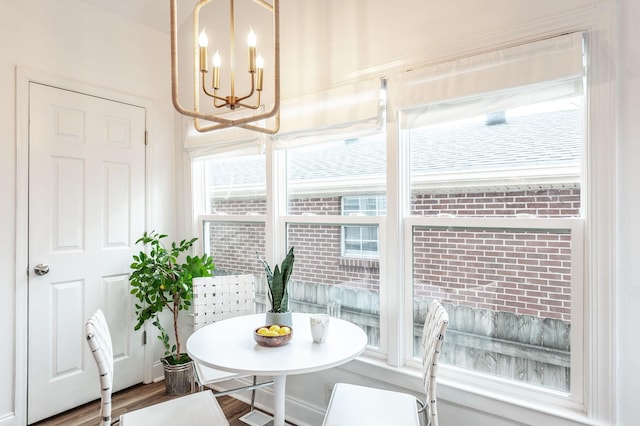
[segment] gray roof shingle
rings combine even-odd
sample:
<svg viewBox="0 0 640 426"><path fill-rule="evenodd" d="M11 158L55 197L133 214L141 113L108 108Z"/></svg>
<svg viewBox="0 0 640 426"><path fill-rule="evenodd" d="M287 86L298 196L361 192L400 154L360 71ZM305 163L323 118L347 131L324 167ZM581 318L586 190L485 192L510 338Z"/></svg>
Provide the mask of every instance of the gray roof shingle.
<svg viewBox="0 0 640 426"><path fill-rule="evenodd" d="M411 163L412 173L433 174L521 168L536 166L574 167L580 164L582 138L580 113L578 109L550 112L518 117L508 117L505 124L488 125L478 122L444 124L411 131ZM355 178L371 177L384 175L386 168L384 133L355 140L332 142L330 147L322 144L288 152L290 169L288 175L290 181L299 183L312 180L343 181ZM239 163L233 160L211 162L210 167L214 187L232 188L236 186L251 185L265 181L265 159L259 156Z"/></svg>

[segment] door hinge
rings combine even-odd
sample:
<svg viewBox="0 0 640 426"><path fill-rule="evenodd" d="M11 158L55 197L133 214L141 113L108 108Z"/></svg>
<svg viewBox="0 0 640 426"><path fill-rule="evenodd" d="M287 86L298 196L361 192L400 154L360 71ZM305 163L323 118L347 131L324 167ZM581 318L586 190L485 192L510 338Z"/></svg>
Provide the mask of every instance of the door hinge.
<svg viewBox="0 0 640 426"><path fill-rule="evenodd" d="M146 345L147 343L147 332L145 329L143 332L143 345Z"/></svg>
<svg viewBox="0 0 640 426"><path fill-rule="evenodd" d="M144 142L145 146L148 145L148 131L145 130L144 135Z"/></svg>

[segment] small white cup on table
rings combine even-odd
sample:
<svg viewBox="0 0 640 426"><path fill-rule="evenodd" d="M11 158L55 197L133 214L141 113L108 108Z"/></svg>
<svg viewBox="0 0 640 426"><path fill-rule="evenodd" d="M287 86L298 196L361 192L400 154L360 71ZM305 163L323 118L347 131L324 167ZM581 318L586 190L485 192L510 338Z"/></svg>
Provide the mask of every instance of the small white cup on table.
<svg viewBox="0 0 640 426"><path fill-rule="evenodd" d="M321 343L325 342L328 335L329 329L329 320L330 318L328 314L310 314L310 326L312 338L315 343Z"/></svg>

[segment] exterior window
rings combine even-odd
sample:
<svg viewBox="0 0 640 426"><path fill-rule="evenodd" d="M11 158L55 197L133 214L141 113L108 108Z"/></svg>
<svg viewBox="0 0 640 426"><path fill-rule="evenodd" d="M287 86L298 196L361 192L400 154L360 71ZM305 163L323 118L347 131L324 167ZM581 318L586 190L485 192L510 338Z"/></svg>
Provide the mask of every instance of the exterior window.
<svg viewBox="0 0 640 426"><path fill-rule="evenodd" d="M386 209L386 148L384 134L377 133L353 139L322 142L286 149L286 187L288 214L285 218L286 226L286 247L295 246L296 263L291 278L292 286L295 290L290 297L291 303L299 310L306 312L326 312L346 319L362 327L369 336L369 347L377 349L381 346L380 325L380 285L381 267L378 258L383 240L381 229Z"/></svg>
<svg viewBox="0 0 640 426"><path fill-rule="evenodd" d="M379 251L381 214L386 210L385 188L384 141L380 134L355 140L329 142L307 147L286 149L287 179L286 185L290 214L286 228L286 247L295 246L296 263L290 281L289 303L292 310L300 312L328 312L357 324L367 331L371 349L380 346L380 307L380 262L344 260L342 246L347 232L353 253L377 255ZM215 275L240 274L253 274L256 278L256 302L258 311L268 309L263 268L256 255L266 256L266 160L264 155L230 155L226 153L193 161L194 182L202 184L193 198L203 199L203 214L199 215L204 237L204 249L212 255L216 266ZM347 166L354 153L358 153L362 165L356 168ZM353 190L376 195L351 196L346 194ZM346 198L351 200L345 208L341 202ZM368 162L378 163L377 167L366 167ZM308 223L311 216L320 217L313 223ZM355 180L362 180L358 186L354 186ZM282 258L275 254L276 262Z"/></svg>
<svg viewBox="0 0 640 426"><path fill-rule="evenodd" d="M581 199L582 97L571 97L552 101L520 106L468 120L453 120L433 125L407 128L410 160L411 207L406 230L410 251L412 283L410 290L414 309L413 326L423 323L426 305L433 297L443 302L451 316L441 363L570 394L572 364L571 333L579 333L574 324L581 311L574 311L574 299L581 293L582 237ZM488 105L494 95L485 95ZM414 343L413 353L417 354L418 343Z"/></svg>
<svg viewBox="0 0 640 426"><path fill-rule="evenodd" d="M262 264L258 260L257 255L264 256L266 251L265 224L266 202L266 161L264 155L236 155L226 153L192 160L194 190L194 198L201 212L198 217L201 228L203 250L212 256L215 264L215 275L246 274L254 274L256 283L256 308L258 312L266 310L266 291Z"/></svg>
<svg viewBox="0 0 640 426"><path fill-rule="evenodd" d="M380 343L380 269L377 262L351 262L340 257L338 251L341 229L340 224L318 223L292 223L287 223L287 247L294 246L296 259L294 270L291 276L292 293L290 299L290 305L294 311L313 312L326 312L350 321L364 329L368 335L368 345L372 348L378 347Z"/></svg>
<svg viewBox="0 0 640 426"><path fill-rule="evenodd" d="M370 136L325 142L286 150L287 190L287 211L289 215L347 215L358 212L369 215L383 207L384 202L376 201L385 198L386 188L386 147L383 133ZM352 200L346 205L341 200L346 197ZM372 206L365 200L375 200L376 206ZM363 202L357 201L362 196Z"/></svg>
<svg viewBox="0 0 640 426"><path fill-rule="evenodd" d="M378 257L379 253L379 239L378 228L373 226L343 226L343 255L357 257ZM382 196L345 196L342 200L342 210L344 216L384 216L386 213L386 198Z"/></svg>
<svg viewBox="0 0 640 426"><path fill-rule="evenodd" d="M209 214L242 215L249 214L266 214L266 168L264 155L256 155L234 156L221 155L209 157L203 160L205 196L206 201L205 212Z"/></svg>

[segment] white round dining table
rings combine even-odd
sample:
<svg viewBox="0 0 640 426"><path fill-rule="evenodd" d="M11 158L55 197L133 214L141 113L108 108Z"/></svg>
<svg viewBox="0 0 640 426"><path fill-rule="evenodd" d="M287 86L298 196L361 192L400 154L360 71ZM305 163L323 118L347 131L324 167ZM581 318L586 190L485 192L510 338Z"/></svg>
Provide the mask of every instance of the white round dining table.
<svg viewBox="0 0 640 426"><path fill-rule="evenodd" d="M187 352L191 358L209 367L225 371L249 375L273 376L274 385L274 426L285 426L285 399L286 377L290 375L310 373L338 366L352 360L366 350L367 336L361 328L350 322L338 318L330 317L328 338L322 343L314 343L311 336L309 314L293 313L292 337L289 343L280 347L260 347L255 341L253 335L254 330L265 324L265 313L234 317L212 323L194 332L187 340Z"/></svg>

